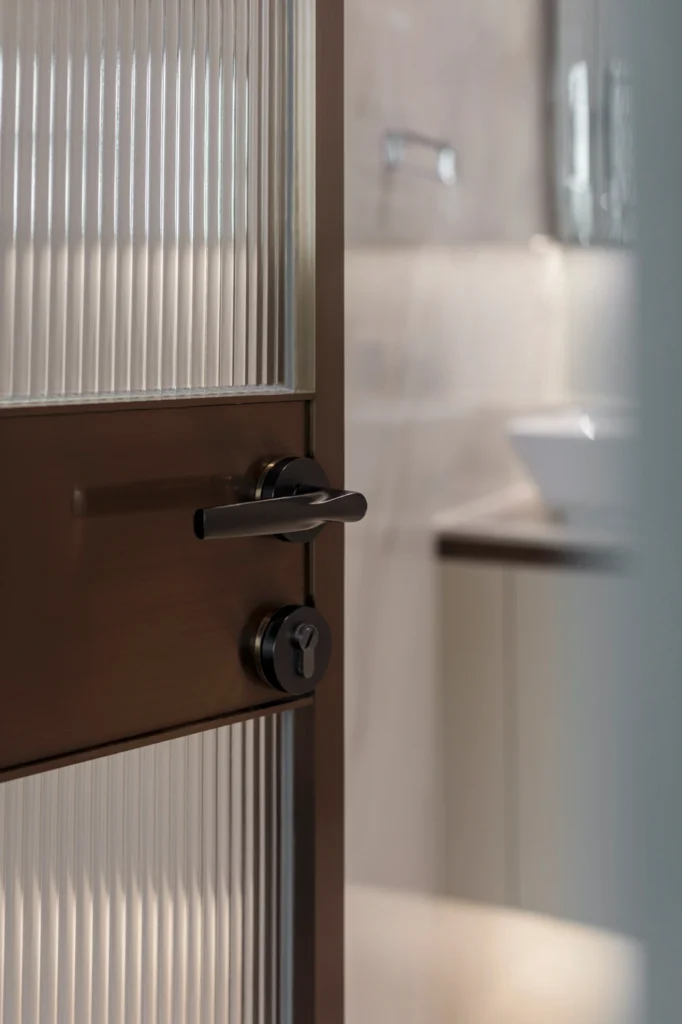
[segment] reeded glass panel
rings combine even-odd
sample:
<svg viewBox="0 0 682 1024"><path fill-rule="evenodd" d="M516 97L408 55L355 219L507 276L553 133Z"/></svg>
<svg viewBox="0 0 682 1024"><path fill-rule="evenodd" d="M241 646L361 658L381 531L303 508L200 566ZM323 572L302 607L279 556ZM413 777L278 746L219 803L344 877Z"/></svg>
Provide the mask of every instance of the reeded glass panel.
<svg viewBox="0 0 682 1024"><path fill-rule="evenodd" d="M291 945L288 935L291 867L290 714L285 714L62 769L0 786L0 1020L5 1024L35 1024L44 1021L78 1024L279 1024L290 1019L288 964L279 952Z"/></svg>
<svg viewBox="0 0 682 1024"><path fill-rule="evenodd" d="M303 344L299 298L311 290L296 274L310 263L312 210L313 48L310 27L314 0L0 0L0 402L273 385L296 386L294 348Z"/></svg>

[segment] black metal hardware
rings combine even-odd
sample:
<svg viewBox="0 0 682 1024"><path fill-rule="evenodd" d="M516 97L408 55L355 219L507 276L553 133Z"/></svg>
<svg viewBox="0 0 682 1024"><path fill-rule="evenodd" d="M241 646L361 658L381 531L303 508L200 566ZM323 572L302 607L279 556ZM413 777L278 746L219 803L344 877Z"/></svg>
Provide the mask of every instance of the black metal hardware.
<svg viewBox="0 0 682 1024"><path fill-rule="evenodd" d="M316 652L319 642L319 630L312 624L306 623L300 625L296 630L293 637L293 641L298 650L298 660L297 673L308 681L315 676Z"/></svg>
<svg viewBox="0 0 682 1024"><path fill-rule="evenodd" d="M262 679L277 689L290 695L299 696L312 692L323 678L327 670L331 656L331 632L328 624L315 608L299 606L286 606L263 620L253 642L253 654L258 672Z"/></svg>
<svg viewBox="0 0 682 1024"><path fill-rule="evenodd" d="M313 539L327 522L354 523L363 520L367 511L367 502L364 496L356 492L336 490L330 487L325 473L315 461L307 458L286 458L269 463L262 473L256 487L253 500L234 504L199 510L195 513L194 526L196 536L202 540L209 540L272 535L291 542L304 543Z"/></svg>

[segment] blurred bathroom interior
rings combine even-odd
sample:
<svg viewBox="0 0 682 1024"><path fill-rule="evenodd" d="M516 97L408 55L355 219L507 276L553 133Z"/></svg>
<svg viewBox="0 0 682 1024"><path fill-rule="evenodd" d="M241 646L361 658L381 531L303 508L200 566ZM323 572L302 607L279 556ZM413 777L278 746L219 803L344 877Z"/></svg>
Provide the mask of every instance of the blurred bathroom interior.
<svg viewBox="0 0 682 1024"><path fill-rule="evenodd" d="M639 958L624 894L628 823L617 797L621 733L611 725L609 694L619 675L620 646L602 641L620 628L628 557L628 451L634 415L634 207L631 79L625 6L618 0L346 0L346 204L347 474L368 497L372 515L347 537L346 874L348 1024L471 1022L477 1024L630 1024L638 1019Z"/></svg>

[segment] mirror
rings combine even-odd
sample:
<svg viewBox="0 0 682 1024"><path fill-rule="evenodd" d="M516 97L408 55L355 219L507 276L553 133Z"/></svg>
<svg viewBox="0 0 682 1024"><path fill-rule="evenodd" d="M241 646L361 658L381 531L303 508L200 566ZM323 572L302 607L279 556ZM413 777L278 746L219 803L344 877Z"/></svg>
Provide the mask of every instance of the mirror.
<svg viewBox="0 0 682 1024"><path fill-rule="evenodd" d="M552 86L554 125L554 165L556 232L562 242L584 246L630 246L635 240L635 204L632 71L628 41L626 5L620 0L556 0L552 22Z"/></svg>

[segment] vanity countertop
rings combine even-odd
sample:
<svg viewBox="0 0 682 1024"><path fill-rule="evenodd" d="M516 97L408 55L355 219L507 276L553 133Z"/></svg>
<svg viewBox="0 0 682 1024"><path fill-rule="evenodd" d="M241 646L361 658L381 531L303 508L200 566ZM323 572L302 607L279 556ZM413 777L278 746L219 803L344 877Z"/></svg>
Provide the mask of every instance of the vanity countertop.
<svg viewBox="0 0 682 1024"><path fill-rule="evenodd" d="M499 496L439 514L433 520L438 555L444 559L462 559L607 570L623 569L626 565L631 551L631 544L626 537L598 527L577 528L568 524L547 510L540 499L530 491Z"/></svg>

